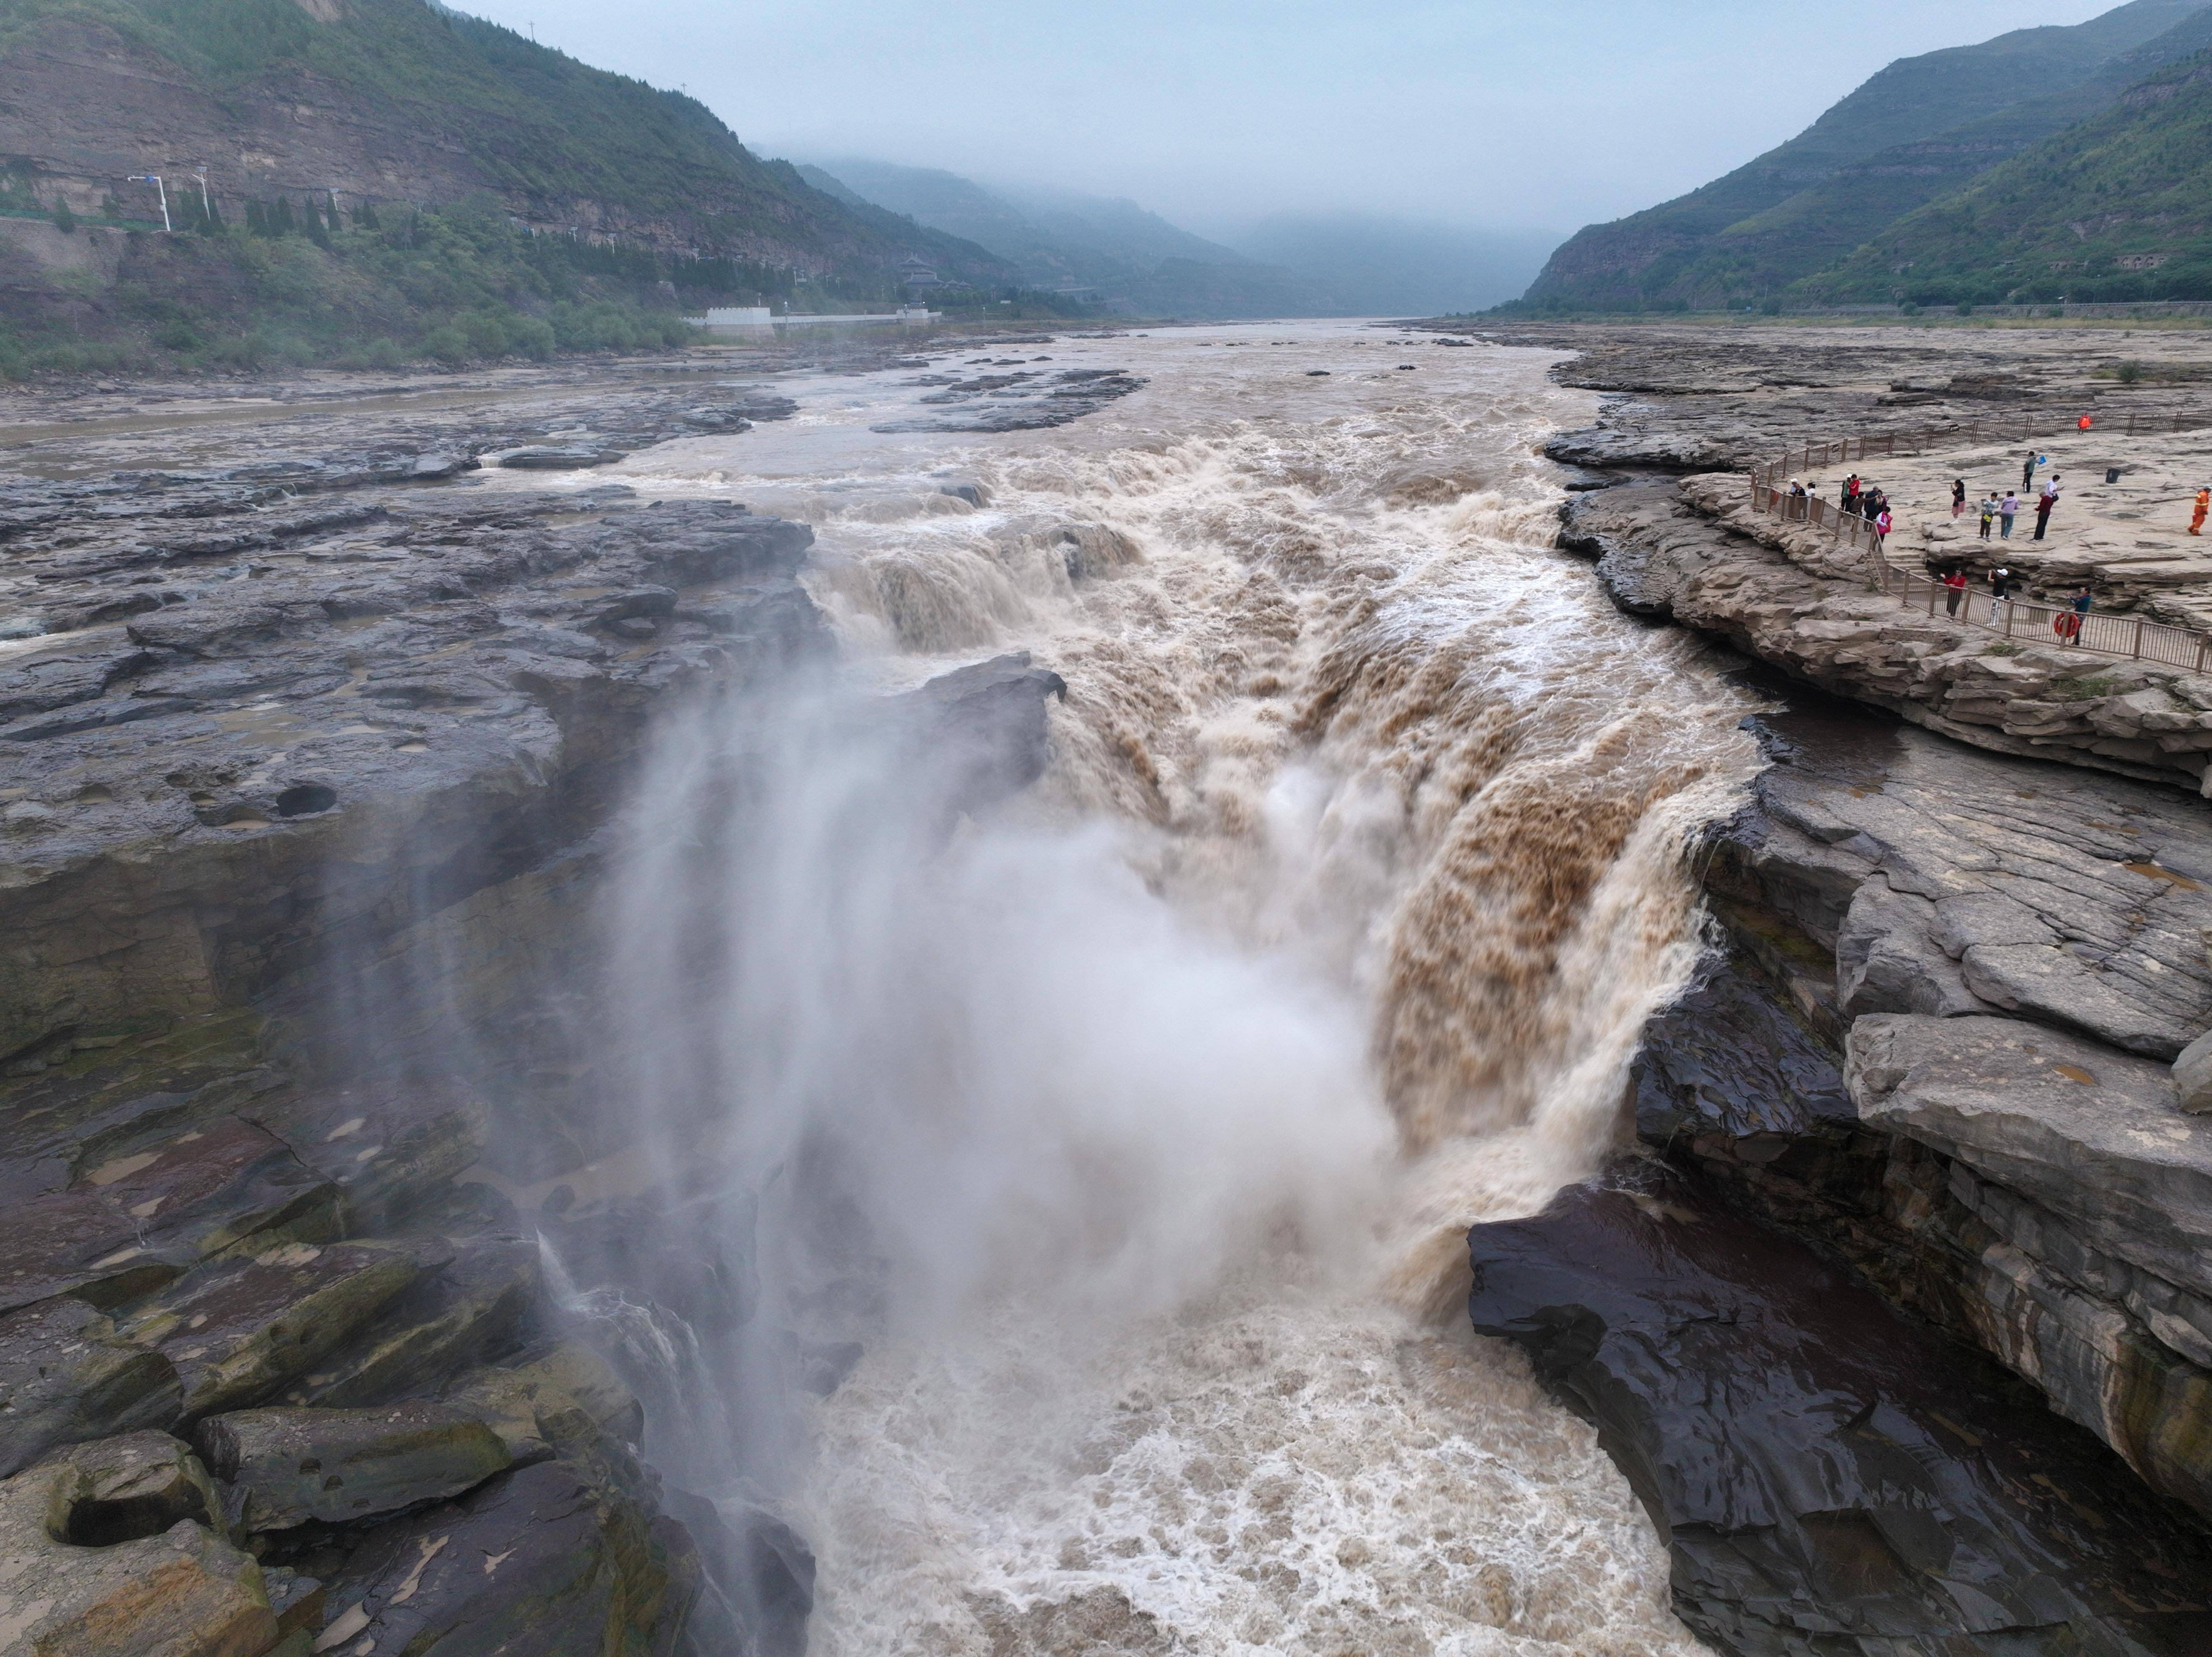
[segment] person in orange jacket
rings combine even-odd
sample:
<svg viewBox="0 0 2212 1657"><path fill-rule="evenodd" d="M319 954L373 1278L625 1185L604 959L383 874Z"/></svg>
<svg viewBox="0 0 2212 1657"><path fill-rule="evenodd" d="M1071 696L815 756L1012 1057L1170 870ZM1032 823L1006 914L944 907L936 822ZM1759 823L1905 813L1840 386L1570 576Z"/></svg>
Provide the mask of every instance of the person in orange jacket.
<svg viewBox="0 0 2212 1657"><path fill-rule="evenodd" d="M2193 517L2188 533L2193 536L2200 536L2209 513L2212 513L2212 487L2201 488L2195 498Z"/></svg>

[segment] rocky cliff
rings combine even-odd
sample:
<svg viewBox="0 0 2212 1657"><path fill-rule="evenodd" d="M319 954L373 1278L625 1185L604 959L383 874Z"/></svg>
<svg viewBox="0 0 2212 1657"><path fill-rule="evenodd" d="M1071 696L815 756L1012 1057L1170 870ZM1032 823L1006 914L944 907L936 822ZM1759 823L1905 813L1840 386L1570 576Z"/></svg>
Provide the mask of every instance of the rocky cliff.
<svg viewBox="0 0 2212 1657"><path fill-rule="evenodd" d="M670 1377L611 1334L593 1291L648 1294L713 1339L753 1340L806 1385L835 1386L836 1354L808 1351L752 1302L738 1194L607 1179L635 1132L615 1080L640 1034L608 1027L590 929L611 818L654 725L679 706L740 705L823 659L830 634L800 582L811 531L726 501L662 502L581 483L592 467L639 445L789 416L791 402L756 387L557 378L520 394L331 401L222 434L217 466L151 470L131 423L72 439L85 464L58 481L17 474L0 506L8 557L0 661L0 1174L12 1216L0 1239L0 1648L14 1654L514 1650L604 1657L803 1651L814 1568L804 1540L757 1505L680 1490L641 1452ZM974 668L869 714L944 756L945 790L913 808L950 816L1034 780L1054 678L1016 659ZM489 489L472 483L498 470L562 487Z"/></svg>
<svg viewBox="0 0 2212 1657"><path fill-rule="evenodd" d="M1553 440L1561 458L1667 466L1573 498L1562 543L1589 556L1621 607L1725 637L1772 705L1753 720L1770 762L1745 807L1698 848L1717 946L1698 985L1650 1027L1634 1083L1638 1155L1534 1220L1473 1232L1477 1326L1521 1343L1564 1397L1595 1420L1670 1539L1678 1610L1722 1648L1740 1653L2196 1649L2212 1636L2199 1565L2212 1509L2211 1126L2172 1065L2212 1022L2212 840L2193 732L2212 680L2033 647L1992 654L1993 636L1869 592L1861 555L1832 537L1748 513L1742 476L1683 470L1779 451L1802 390L1758 385L1759 346L1711 334L1701 372L1693 338L1595 335L1561 375L1633 382L1593 429ZM1874 334L1857 377L1807 338L1805 373L1870 425L1925 413L1869 385L1909 335ZM1868 465L1915 507L1893 556L1982 555L1897 464ZM2081 517L2028 561L2095 562L2094 525ZM1972 361L1925 346L1921 383L1976 382ZM2025 341L2014 371L2033 373L2042 347ZM2154 470L2163 438L2124 458Z"/></svg>

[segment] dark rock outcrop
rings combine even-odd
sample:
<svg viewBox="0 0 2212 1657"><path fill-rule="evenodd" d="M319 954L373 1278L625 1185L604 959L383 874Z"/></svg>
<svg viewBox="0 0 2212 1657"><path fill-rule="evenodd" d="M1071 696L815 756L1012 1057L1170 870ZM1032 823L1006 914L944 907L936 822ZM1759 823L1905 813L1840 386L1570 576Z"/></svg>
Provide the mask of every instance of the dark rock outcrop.
<svg viewBox="0 0 2212 1657"><path fill-rule="evenodd" d="M225 1514L235 1527L257 1535L310 1523L352 1524L462 1494L508 1467L513 1458L499 1436L474 1415L447 1405L409 1401L371 1409L258 1409L216 1416L200 1422L193 1438L208 1470L230 1490Z"/></svg>
<svg viewBox="0 0 2212 1657"><path fill-rule="evenodd" d="M82 1301L65 1297L36 1302L0 1317L0 1477L14 1473L57 1447L171 1423L182 1414L182 1393L174 1368L162 1354L116 1336L112 1321Z"/></svg>
<svg viewBox="0 0 2212 1657"><path fill-rule="evenodd" d="M2021 1401L2021 1386L1991 1363L1934 1337L1808 1249L1734 1214L1677 1174L1634 1162L1595 1186L1571 1188L1535 1219L1479 1226L1471 1233L1475 1327L1522 1345L1544 1379L1594 1422L1669 1545L1676 1609L1696 1631L1733 1654L1885 1657L1904 1648L1970 1654L2062 1649L2165 1656L2212 1643L2204 1584L2212 1557L2202 1533L2121 1481L2101 1444Z"/></svg>
<svg viewBox="0 0 2212 1657"><path fill-rule="evenodd" d="M595 1484L563 1463L550 1462L501 1475L461 1500L381 1530L351 1555L327 1585L331 1618L321 1636L333 1647L360 1635L374 1641L371 1650L507 1650L547 1657L599 1657L652 1636L663 1615L670 1577L665 1548L634 1503Z"/></svg>
<svg viewBox="0 0 2212 1657"><path fill-rule="evenodd" d="M959 812L983 810L1025 789L1042 774L1048 759L1047 713L1048 701L1066 697L1066 683L1056 673L1033 666L1028 652L1011 653L939 676L906 697L906 711L928 761L921 769L938 800L935 811L948 822Z"/></svg>
<svg viewBox="0 0 2212 1657"><path fill-rule="evenodd" d="M942 416L921 416L876 424L870 429L885 434L937 432L1000 433L1047 428L1068 424L1142 388L1147 382L1121 369L1068 369L1054 372L1024 369L1012 373L981 375L966 379L942 376L921 383L941 385L919 399L924 405L949 407L954 411Z"/></svg>

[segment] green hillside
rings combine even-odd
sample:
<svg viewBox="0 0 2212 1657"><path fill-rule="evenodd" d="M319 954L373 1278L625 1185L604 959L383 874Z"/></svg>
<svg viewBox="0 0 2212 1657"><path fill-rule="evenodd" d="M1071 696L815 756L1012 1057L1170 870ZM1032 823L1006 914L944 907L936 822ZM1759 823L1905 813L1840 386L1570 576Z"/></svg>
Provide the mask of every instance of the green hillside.
<svg viewBox="0 0 2212 1657"><path fill-rule="evenodd" d="M1610 224L1588 227L1558 250L1525 298L1536 308L1702 307L1754 304L1848 253L1893 221L2102 106L2146 68L2207 44L2205 0L2138 0L2079 26L2021 30L1978 44L1892 62L1795 138L1694 192ZM2110 71L2132 52L2148 55L2116 78Z"/></svg>
<svg viewBox="0 0 2212 1657"><path fill-rule="evenodd" d="M0 240L0 364L195 366L213 361L447 359L654 344L683 336L677 317L709 304L771 301L803 311L896 299L898 261L918 253L951 282L994 298L1017 278L1011 264L971 243L824 196L787 164L758 158L696 100L592 68L495 25L404 0L9 0L0 9L0 210L80 220L81 270L64 276L18 234ZM194 235L149 235L159 209L150 190L124 177L131 155L204 157L213 215L173 175L171 208Z"/></svg>
<svg viewBox="0 0 2212 1657"><path fill-rule="evenodd" d="M1925 303L2212 298L2212 50L2172 65L2124 92L2112 106L1981 175L1966 189L1923 208L1890 226L1833 270L1802 282L1796 294L1818 301L1909 299Z"/></svg>

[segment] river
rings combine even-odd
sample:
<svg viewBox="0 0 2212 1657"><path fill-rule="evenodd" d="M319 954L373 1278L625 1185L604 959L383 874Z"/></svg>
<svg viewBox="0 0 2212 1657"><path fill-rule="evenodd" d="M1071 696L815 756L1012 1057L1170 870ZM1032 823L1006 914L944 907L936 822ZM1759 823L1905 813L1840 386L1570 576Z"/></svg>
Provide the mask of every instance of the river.
<svg viewBox="0 0 2212 1657"><path fill-rule="evenodd" d="M1593 399L1550 385L1546 353L1455 348L1352 323L1273 323L994 349L989 355L1133 371L1146 387L1066 428L994 437L872 431L919 412L912 370L778 384L801 405L791 422L653 448L613 472L645 493L732 498L816 526L809 586L844 646L832 683L682 723L652 756L611 909L631 1026L666 1029L639 1089L666 1120L669 1164L726 1168L757 1201L761 1307L744 1357L703 1359L720 1406L648 1448L672 1472L714 1462L785 1511L819 1554L816 1653L1690 1654L1700 1649L1668 1611L1665 1550L1589 1429L1546 1399L1521 1358L1464 1328L1464 1227L1534 1210L1620 1140L1627 1069L1644 1018L1686 981L1702 944L1685 840L1734 801L1757 764L1741 693L1697 640L1620 616L1583 564L1550 549L1561 480L1536 449L1548 429L1588 421ZM890 750L854 708L958 665L1015 650L1065 677L1045 778L1016 802L944 828L898 809L928 761ZM831 1357L848 1374L818 1400L790 1377Z"/></svg>

